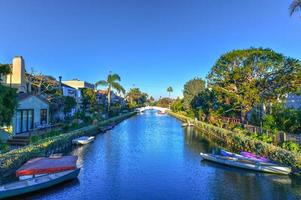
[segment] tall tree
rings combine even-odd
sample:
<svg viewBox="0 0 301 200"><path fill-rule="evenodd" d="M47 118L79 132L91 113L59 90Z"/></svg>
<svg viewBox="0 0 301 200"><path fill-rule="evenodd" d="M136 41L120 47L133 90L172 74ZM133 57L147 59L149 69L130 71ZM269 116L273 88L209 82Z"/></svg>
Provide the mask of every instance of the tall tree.
<svg viewBox="0 0 301 200"><path fill-rule="evenodd" d="M183 96L184 96L183 101L183 105L184 109L188 110L192 108L192 102L199 94L205 90L205 82L203 79L199 78L195 78L185 83L184 87Z"/></svg>
<svg viewBox="0 0 301 200"><path fill-rule="evenodd" d="M95 83L96 87L99 86L106 86L107 88L107 92L108 92L107 96L108 102L108 111L110 110L111 100L111 93L112 89L115 89L118 93L122 93L125 94L125 90L120 84L121 79L119 75L117 74L109 74L107 78L107 80L101 80Z"/></svg>
<svg viewBox="0 0 301 200"><path fill-rule="evenodd" d="M219 100L222 104L231 105L231 111L240 112L240 117L243 123L244 122L247 114L255 105L266 103L270 103L281 100L288 92L296 92L300 87L301 84L300 61L286 57L269 49L255 48L250 49L242 50L235 50L221 56L212 69L208 76L209 85L218 95Z"/></svg>
<svg viewBox="0 0 301 200"><path fill-rule="evenodd" d="M11 73L11 66L8 64L0 64L0 83L1 85L2 77L7 75Z"/></svg>
<svg viewBox="0 0 301 200"><path fill-rule="evenodd" d="M295 13L301 11L301 0L293 0L291 4L290 3L289 12L291 16Z"/></svg>
<svg viewBox="0 0 301 200"><path fill-rule="evenodd" d="M141 92L139 88L131 88L127 94L126 97L130 103L130 107L143 106L147 100L148 96L146 93L142 92Z"/></svg>
<svg viewBox="0 0 301 200"><path fill-rule="evenodd" d="M167 89L167 91L169 94L169 98L170 98L172 91L173 93L173 89L170 85Z"/></svg>
<svg viewBox="0 0 301 200"><path fill-rule="evenodd" d="M11 123L12 118L14 114L14 110L15 110L18 104L17 100L17 96L16 89L4 86L5 85L0 85L0 126L6 125L10 125Z"/></svg>

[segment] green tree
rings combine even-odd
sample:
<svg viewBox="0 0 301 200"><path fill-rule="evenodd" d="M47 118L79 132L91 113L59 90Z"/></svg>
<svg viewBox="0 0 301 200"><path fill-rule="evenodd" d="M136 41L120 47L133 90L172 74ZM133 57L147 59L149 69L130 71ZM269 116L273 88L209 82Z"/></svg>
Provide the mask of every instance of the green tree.
<svg viewBox="0 0 301 200"><path fill-rule="evenodd" d="M82 100L82 104L84 108L84 110L90 109L90 112L92 112L96 110L97 104L97 97L96 93L93 89L87 88L83 88L81 91Z"/></svg>
<svg viewBox="0 0 301 200"><path fill-rule="evenodd" d="M2 85L0 85L0 126L9 125L11 124L11 121L14 114L14 110L15 110L18 104L17 99L16 89L7 87Z"/></svg>
<svg viewBox="0 0 301 200"><path fill-rule="evenodd" d="M299 12L301 9L301 0L293 0L291 4L290 5L289 10L290 16L291 16L297 12Z"/></svg>
<svg viewBox="0 0 301 200"><path fill-rule="evenodd" d="M165 108L169 108L169 107L172 103L172 99L168 98L163 98L159 99L156 103L156 106Z"/></svg>
<svg viewBox="0 0 301 200"><path fill-rule="evenodd" d="M170 85L167 89L168 95L169 93L169 98L170 98L172 91L173 93L173 89Z"/></svg>
<svg viewBox="0 0 301 200"><path fill-rule="evenodd" d="M183 96L184 96L183 100L183 105L184 109L188 110L192 108L192 102L199 94L205 90L205 81L200 78L195 78L185 83L184 87Z"/></svg>
<svg viewBox="0 0 301 200"><path fill-rule="evenodd" d="M65 96L67 97L64 97L64 104L63 111L65 116L65 118L67 114L71 112L74 107L75 109L75 107L77 104L75 98L69 96Z"/></svg>
<svg viewBox="0 0 301 200"><path fill-rule="evenodd" d="M141 92L139 88L131 88L127 94L126 97L130 104L130 107L139 107L144 106L144 105L147 101L148 95L146 93L142 92Z"/></svg>
<svg viewBox="0 0 301 200"><path fill-rule="evenodd" d="M286 57L269 49L255 48L243 50L235 50L221 56L212 69L208 76L209 83L209 87L213 89L218 95L218 99L221 104L232 106L228 111L239 112L241 120L244 124L247 113L257 105L266 103L270 104L284 98L286 93L295 92L300 88L301 80L301 66L298 60Z"/></svg>
<svg viewBox="0 0 301 200"><path fill-rule="evenodd" d="M183 106L183 99L177 98L177 99L173 101L170 107L172 111L177 112L184 111Z"/></svg>
<svg viewBox="0 0 301 200"><path fill-rule="evenodd" d="M118 93L122 93L125 94L125 90L120 84L121 79L119 75L117 74L109 74L107 78L107 80L101 80L95 83L96 87L99 86L107 86L107 90L108 92L107 96L108 102L108 111L110 110L111 100L111 93L112 89L115 89Z"/></svg>
<svg viewBox="0 0 301 200"><path fill-rule="evenodd" d="M8 64L0 64L0 83L1 85L2 77L3 76L5 76L11 73L11 66Z"/></svg>

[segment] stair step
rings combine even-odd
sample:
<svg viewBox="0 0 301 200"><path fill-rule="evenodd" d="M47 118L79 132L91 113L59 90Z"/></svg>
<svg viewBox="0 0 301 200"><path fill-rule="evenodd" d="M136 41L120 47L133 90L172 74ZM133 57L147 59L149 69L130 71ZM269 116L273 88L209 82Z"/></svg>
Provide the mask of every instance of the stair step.
<svg viewBox="0 0 301 200"><path fill-rule="evenodd" d="M9 145L13 145L24 146L28 145L28 142L12 141L8 140L7 142Z"/></svg>
<svg viewBox="0 0 301 200"><path fill-rule="evenodd" d="M29 136L12 136L12 139L29 139Z"/></svg>

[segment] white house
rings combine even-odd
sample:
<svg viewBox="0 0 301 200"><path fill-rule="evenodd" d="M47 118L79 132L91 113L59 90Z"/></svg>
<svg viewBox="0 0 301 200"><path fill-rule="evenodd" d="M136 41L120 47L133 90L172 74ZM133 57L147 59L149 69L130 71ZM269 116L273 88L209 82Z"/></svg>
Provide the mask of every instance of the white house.
<svg viewBox="0 0 301 200"><path fill-rule="evenodd" d="M49 105L47 101L39 97L29 94L31 91L31 85L26 80L25 75L26 77L25 64L24 59L20 56L14 57L11 66L11 71L13 72L5 77L2 77L2 83L8 87L16 88L18 94L17 99L18 97L18 105L14 115L12 119L12 127L3 127L8 131L14 134L18 134L22 133L27 132L32 129L38 128L49 123Z"/></svg>
<svg viewBox="0 0 301 200"><path fill-rule="evenodd" d="M18 134L30 131L30 130L41 127L49 123L49 105L46 100L43 100L42 98L24 93L19 93L18 96L18 106L15 112L14 116L12 120L12 133L14 134Z"/></svg>

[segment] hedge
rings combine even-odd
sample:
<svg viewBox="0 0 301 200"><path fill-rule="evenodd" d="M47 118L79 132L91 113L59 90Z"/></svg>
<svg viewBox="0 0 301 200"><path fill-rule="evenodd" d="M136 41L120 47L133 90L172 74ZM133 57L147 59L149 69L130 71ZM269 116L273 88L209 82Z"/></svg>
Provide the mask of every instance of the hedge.
<svg viewBox="0 0 301 200"><path fill-rule="evenodd" d="M168 113L178 119L182 121L194 121L194 124L197 129L201 130L203 134L209 136L212 141L223 147L233 151L246 151L255 153L255 154L268 157L269 159L286 165L292 167L296 171L301 169L301 154L289 151L282 148L250 137L245 135L218 127L212 125L204 122L194 120L188 117L169 111Z"/></svg>
<svg viewBox="0 0 301 200"><path fill-rule="evenodd" d="M22 165L22 164L30 159L41 156L47 156L55 152L61 152L67 149L71 146L73 139L86 135L86 136L93 135L99 133L99 128L108 124L113 123L118 123L125 119L130 117L136 114L136 112L132 112L115 117L109 119L98 123L97 125L90 125L73 131L56 136L40 140L37 142L21 148L16 149L0 155L0 176L4 177L9 175Z"/></svg>

